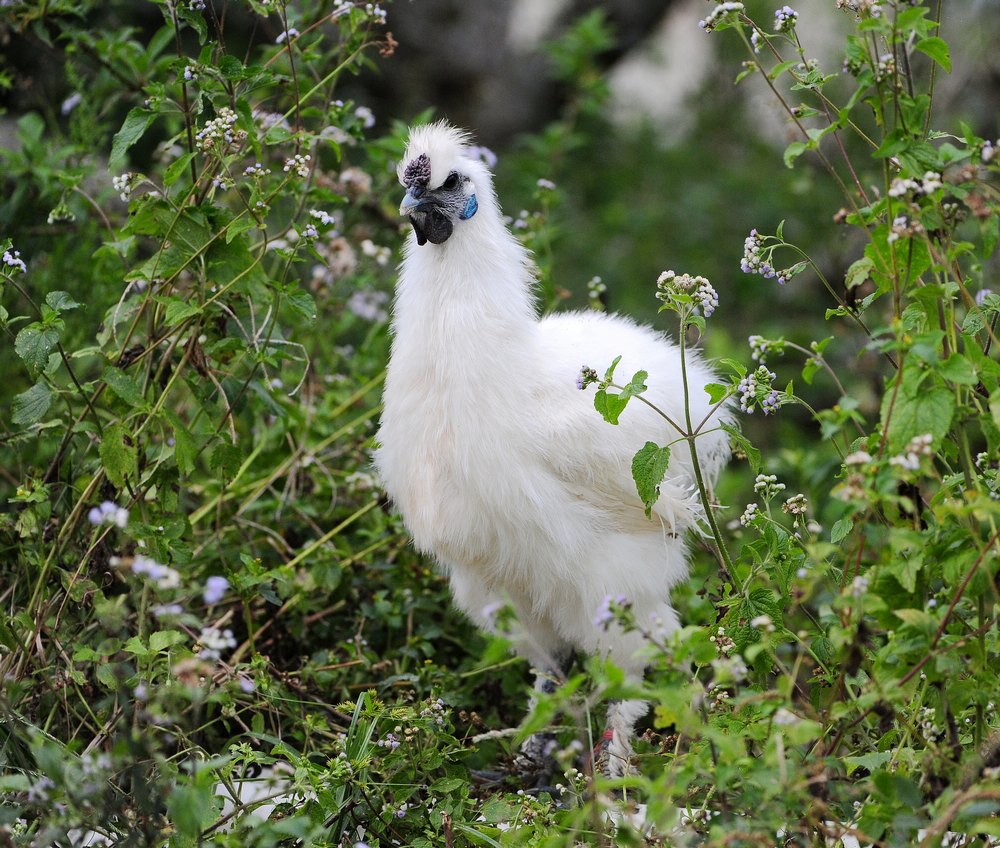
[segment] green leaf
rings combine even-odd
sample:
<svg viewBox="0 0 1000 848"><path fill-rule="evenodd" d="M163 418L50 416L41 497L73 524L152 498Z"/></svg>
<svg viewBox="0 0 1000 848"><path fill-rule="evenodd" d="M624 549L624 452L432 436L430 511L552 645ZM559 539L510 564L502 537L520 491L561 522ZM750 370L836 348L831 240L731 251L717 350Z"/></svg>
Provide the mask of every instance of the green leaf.
<svg viewBox="0 0 1000 848"><path fill-rule="evenodd" d="M116 423L105 428L99 451L102 463L109 480L116 488L120 489L124 487L126 479L135 480L138 474L138 453L131 437L121 423Z"/></svg>
<svg viewBox="0 0 1000 848"><path fill-rule="evenodd" d="M705 384L704 390L708 393L710 401L713 405L722 401L729 394L729 388L725 385L714 383Z"/></svg>
<svg viewBox="0 0 1000 848"><path fill-rule="evenodd" d="M114 394L133 408L143 408L146 404L141 388L133 378L117 367L108 366L102 374L102 378Z"/></svg>
<svg viewBox="0 0 1000 848"><path fill-rule="evenodd" d="M157 299L166 306L164 322L169 327L173 327L194 316L201 312L201 307L196 303L189 302L174 296L169 296Z"/></svg>
<svg viewBox="0 0 1000 848"><path fill-rule="evenodd" d="M946 71L950 73L952 69L949 47L945 40L936 36L932 36L920 40L913 46L918 50L926 54Z"/></svg>
<svg viewBox="0 0 1000 848"><path fill-rule="evenodd" d="M192 435L177 414L167 410L166 414L174 433L175 460L182 475L189 476L194 469L196 459L198 455L198 447Z"/></svg>
<svg viewBox="0 0 1000 848"><path fill-rule="evenodd" d="M885 751L883 752L872 752L861 756L851 757L846 757L844 761L846 765L848 775L850 775L859 768L863 768L870 772L874 772L878 768L890 760L893 755L893 751Z"/></svg>
<svg viewBox="0 0 1000 848"><path fill-rule="evenodd" d="M156 118L156 113L140 107L135 107L128 114L121 128L114 137L109 158L109 168L113 171L118 169L127 150L137 143Z"/></svg>
<svg viewBox="0 0 1000 848"><path fill-rule="evenodd" d="M796 159L798 158L809 149L810 145L804 142L796 141L790 143L786 148L783 155L784 165L789 168L792 168Z"/></svg>
<svg viewBox="0 0 1000 848"><path fill-rule="evenodd" d="M46 296L45 303L52 309L57 312L68 311L82 306L68 292L58 290L49 292Z"/></svg>
<svg viewBox="0 0 1000 848"><path fill-rule="evenodd" d="M830 540L832 544L838 544L849 535L853 527L853 520L849 518L841 518L835 522L831 530L831 535Z"/></svg>
<svg viewBox="0 0 1000 848"><path fill-rule="evenodd" d="M152 652L158 652L174 645L179 644L185 641L187 637L182 633L176 630L154 631L149 638L149 650Z"/></svg>
<svg viewBox="0 0 1000 848"><path fill-rule="evenodd" d="M310 323L316 320L317 316L317 310L315 301L311 294L299 288L285 292L285 296L290 306Z"/></svg>
<svg viewBox="0 0 1000 848"><path fill-rule="evenodd" d="M760 451L754 447L752 443L735 427L725 423L719 424L723 430L729 434L732 445L738 451L745 455L750 466L754 474L760 473L762 466L762 460Z"/></svg>
<svg viewBox="0 0 1000 848"><path fill-rule="evenodd" d="M659 486L668 467L671 451L669 446L661 447L648 440L643 447L634 455L631 466L632 476L635 482L637 491L645 506L647 518L651 513L651 509L660 495Z"/></svg>
<svg viewBox="0 0 1000 848"><path fill-rule="evenodd" d="M43 327L39 324L34 323L20 330L15 339L15 350L25 363L30 367L37 370L43 370L47 364L49 355L58 342L59 334L56 329Z"/></svg>
<svg viewBox="0 0 1000 848"><path fill-rule="evenodd" d="M939 366L939 372L942 377L950 382L965 385L974 385L979 381L974 368L968 358L959 353L955 353Z"/></svg>
<svg viewBox="0 0 1000 848"><path fill-rule="evenodd" d="M595 408L607 422L614 425L618 425L619 417L626 407L628 403L629 397L615 394L609 394L605 389L600 389L595 393L594 404Z"/></svg>
<svg viewBox="0 0 1000 848"><path fill-rule="evenodd" d="M52 401L52 392L44 382L40 381L29 389L15 396L12 405L12 421L15 425L22 426L33 424L39 421L49 409Z"/></svg>
<svg viewBox="0 0 1000 848"><path fill-rule="evenodd" d="M953 391L937 382L926 386L926 380L922 382L920 369L916 366L906 368L899 378L904 381L898 392L891 388L886 391L882 407L882 419L884 425L888 417L888 441L890 453L900 454L913 437L930 433L935 443L940 443L950 428L955 406Z"/></svg>
<svg viewBox="0 0 1000 848"><path fill-rule="evenodd" d="M185 172L189 169L190 162L196 157L197 153L191 152L182 155L175 160L165 169L163 180L165 186L169 187L176 183Z"/></svg>
<svg viewBox="0 0 1000 848"><path fill-rule="evenodd" d="M875 264L873 260L867 257L862 257L850 265L845 276L845 286L849 289L856 287L864 283L870 276Z"/></svg>
<svg viewBox="0 0 1000 848"><path fill-rule="evenodd" d="M169 819L176 828L179 835L191 839L197 839L203 830L215 817L215 806L213 788L207 785L189 785L176 785L167 801L167 810Z"/></svg>

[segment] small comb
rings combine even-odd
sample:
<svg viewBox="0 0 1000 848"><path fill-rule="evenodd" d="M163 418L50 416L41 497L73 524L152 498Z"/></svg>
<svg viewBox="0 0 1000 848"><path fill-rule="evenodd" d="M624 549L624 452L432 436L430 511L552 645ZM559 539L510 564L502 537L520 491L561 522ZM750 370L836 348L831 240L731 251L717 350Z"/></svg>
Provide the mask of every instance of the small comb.
<svg viewBox="0 0 1000 848"><path fill-rule="evenodd" d="M417 187L425 188L428 186L431 175L431 166L430 161L427 155L422 153L410 162L406 167L403 174L403 184L407 189Z"/></svg>

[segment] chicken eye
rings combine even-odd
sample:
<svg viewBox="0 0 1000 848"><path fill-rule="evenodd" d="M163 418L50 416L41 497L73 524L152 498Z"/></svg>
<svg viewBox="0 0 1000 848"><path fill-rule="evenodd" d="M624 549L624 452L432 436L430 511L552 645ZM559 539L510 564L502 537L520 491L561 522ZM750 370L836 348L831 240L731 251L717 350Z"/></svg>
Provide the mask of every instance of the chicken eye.
<svg viewBox="0 0 1000 848"><path fill-rule="evenodd" d="M451 172L442 185L443 190L453 190L457 187L459 180L459 175L455 172Z"/></svg>

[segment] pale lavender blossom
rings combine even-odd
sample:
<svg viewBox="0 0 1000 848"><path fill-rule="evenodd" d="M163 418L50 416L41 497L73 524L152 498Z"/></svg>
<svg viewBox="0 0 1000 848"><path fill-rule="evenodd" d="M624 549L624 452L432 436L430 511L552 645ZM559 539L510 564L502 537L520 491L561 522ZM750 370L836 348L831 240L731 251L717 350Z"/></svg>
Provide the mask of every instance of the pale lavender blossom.
<svg viewBox="0 0 1000 848"><path fill-rule="evenodd" d="M19 269L22 273L26 273L27 269L25 262L21 258L20 251L12 248L7 250L3 253L2 261L6 267Z"/></svg>
<svg viewBox="0 0 1000 848"><path fill-rule="evenodd" d="M207 578L203 591L203 597L205 604L212 605L219 603L225 596L229 588L229 582L225 577L214 575Z"/></svg>

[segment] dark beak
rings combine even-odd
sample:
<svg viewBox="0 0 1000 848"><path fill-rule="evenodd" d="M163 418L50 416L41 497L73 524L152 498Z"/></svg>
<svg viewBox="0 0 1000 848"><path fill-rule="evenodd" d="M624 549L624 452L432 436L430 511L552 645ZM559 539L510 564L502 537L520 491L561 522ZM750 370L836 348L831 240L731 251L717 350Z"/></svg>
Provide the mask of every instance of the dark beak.
<svg viewBox="0 0 1000 848"><path fill-rule="evenodd" d="M414 187L407 192L400 206L400 214L408 217L416 235L418 245L422 245L429 241L435 244L442 244L452 235L453 224L450 218L444 211L443 206L433 194L420 187Z"/></svg>

